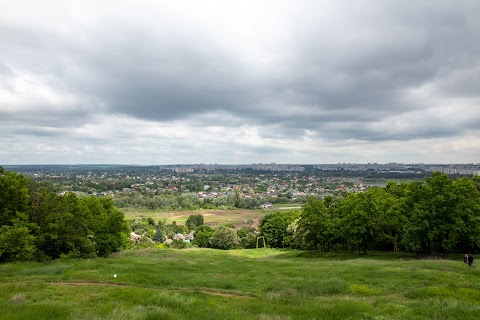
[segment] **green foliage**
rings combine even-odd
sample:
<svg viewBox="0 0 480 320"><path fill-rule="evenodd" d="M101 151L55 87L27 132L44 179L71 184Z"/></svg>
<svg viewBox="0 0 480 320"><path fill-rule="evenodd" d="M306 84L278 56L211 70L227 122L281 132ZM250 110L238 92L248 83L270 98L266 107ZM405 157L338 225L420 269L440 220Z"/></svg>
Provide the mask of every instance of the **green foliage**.
<svg viewBox="0 0 480 320"><path fill-rule="evenodd" d="M240 240L235 230L224 226L222 226L214 231L213 235L209 238L209 247L219 249L223 249L225 250L238 248L240 245Z"/></svg>
<svg viewBox="0 0 480 320"><path fill-rule="evenodd" d="M154 222L153 218L149 217L147 219L149 225L154 226L155 224L155 220Z"/></svg>
<svg viewBox="0 0 480 320"><path fill-rule="evenodd" d="M34 243L34 236L30 234L28 228L21 226L9 226L5 225L0 228L0 262L25 261L32 260L34 256L36 249Z"/></svg>
<svg viewBox="0 0 480 320"><path fill-rule="evenodd" d="M41 260L58 258L62 256L79 257L106 256L113 252L120 250L126 242L129 229L121 212L113 206L113 201L109 198L103 198L89 197L79 198L71 192L61 197L49 190L47 186L32 182L23 176L15 173L3 172L0 176L0 207L1 235L2 239L0 261L30 260L35 259Z"/></svg>
<svg viewBox="0 0 480 320"><path fill-rule="evenodd" d="M173 240L171 244L171 247L177 249L183 249L187 247L187 243L182 240Z"/></svg>
<svg viewBox="0 0 480 320"><path fill-rule="evenodd" d="M204 248L208 247L209 243L209 239L213 236L214 231L212 228L207 225L200 225L195 232L194 237L193 244Z"/></svg>
<svg viewBox="0 0 480 320"><path fill-rule="evenodd" d="M237 234L240 240L240 244L242 248L250 249L255 248L256 248L257 231L255 228L251 227L242 227L241 229L237 231Z"/></svg>
<svg viewBox="0 0 480 320"><path fill-rule="evenodd" d="M299 212L295 210L291 210L289 211L278 211L272 214L268 214L261 220L260 225L260 230L266 241L269 246L279 248L284 248L290 246L293 242L294 238L294 234L288 229L289 225L293 223L299 216Z"/></svg>
<svg viewBox="0 0 480 320"><path fill-rule="evenodd" d="M14 219L18 212L25 213L28 211L30 198L28 187L29 180L22 175L12 172L2 170L0 174L0 226L7 225L12 225L12 219Z"/></svg>
<svg viewBox="0 0 480 320"><path fill-rule="evenodd" d="M386 224L388 223L389 213L394 203L394 198L383 189L377 188L373 188L363 193L355 194L351 194L345 199L341 205L342 218L341 225L341 233L344 239L351 245L357 247L365 253L370 246L381 243L381 240L386 241L387 235L383 233L387 232Z"/></svg>
<svg viewBox="0 0 480 320"><path fill-rule="evenodd" d="M190 215L187 220L185 224L189 229L190 230L195 230L200 226L204 224L204 218L202 214L196 214L194 215Z"/></svg>
<svg viewBox="0 0 480 320"><path fill-rule="evenodd" d="M179 205L182 210L188 210L197 209L201 207L201 199L198 198L195 193L183 193L179 195L177 200Z"/></svg>
<svg viewBox="0 0 480 320"><path fill-rule="evenodd" d="M164 241L164 237L162 229L159 227L157 227L155 234L153 238L153 242L154 241L158 243L163 243Z"/></svg>
<svg viewBox="0 0 480 320"><path fill-rule="evenodd" d="M426 254L433 252L448 253L459 249L470 250L480 244L480 193L475 185L475 181L464 178L453 181L445 175L435 172L431 177L427 178L424 183L417 182L407 184L401 207L403 213L407 219L404 228L403 244L412 250Z"/></svg>
<svg viewBox="0 0 480 320"><path fill-rule="evenodd" d="M365 253L370 249L398 251L402 249L428 255L433 254L446 254L456 251L466 252L475 250L480 245L480 193L475 179L462 178L454 180L443 174L435 173L424 181L414 181L401 184L390 182L383 188L371 188L362 193L350 194L345 198L335 200L328 197L323 200L310 198L304 206L294 236L306 248L327 251L340 245L350 249Z"/></svg>

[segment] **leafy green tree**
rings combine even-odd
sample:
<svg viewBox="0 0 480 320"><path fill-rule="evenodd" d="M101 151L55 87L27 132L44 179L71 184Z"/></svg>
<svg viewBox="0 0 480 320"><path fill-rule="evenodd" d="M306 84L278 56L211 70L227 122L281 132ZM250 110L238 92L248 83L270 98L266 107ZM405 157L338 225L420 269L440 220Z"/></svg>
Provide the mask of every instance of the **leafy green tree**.
<svg viewBox="0 0 480 320"><path fill-rule="evenodd" d="M96 255L105 256L122 248L128 241L127 235L129 230L122 213L114 207L113 201L109 198L84 197L79 199L75 194L70 193L60 196L50 190L48 186L33 182L22 175L16 173L1 171L0 176L0 219L2 234L1 261L30 260L34 254L36 259L41 260L59 257L63 255L74 257L91 257Z"/></svg>
<svg viewBox="0 0 480 320"><path fill-rule="evenodd" d="M461 247L469 247L478 245L480 236L480 223L479 219L480 207L480 196L474 180L464 178L453 181L445 174L435 173L423 182L411 182L407 184L405 195L402 204L402 209L407 219L404 228L403 244L410 250L418 253L429 254L433 252L447 254Z"/></svg>
<svg viewBox="0 0 480 320"><path fill-rule="evenodd" d="M195 230L200 226L204 224L204 219L203 215L199 214L194 214L196 215L190 215L187 220L186 222L186 226L191 230Z"/></svg>
<svg viewBox="0 0 480 320"><path fill-rule="evenodd" d="M464 252L468 252L480 247L480 190L477 185L476 180L478 176L471 180L464 178L458 179L454 182L453 189L454 194L453 198L456 203L454 211L452 214L452 220L451 227L447 236L452 245L454 246L454 250ZM443 247L448 249L449 242L444 242Z"/></svg>
<svg viewBox="0 0 480 320"><path fill-rule="evenodd" d="M237 231L237 234L240 240L241 247L249 249L250 248L255 248L256 246L257 233L255 228L251 227L242 227L241 229Z"/></svg>
<svg viewBox="0 0 480 320"><path fill-rule="evenodd" d="M16 218L17 212L24 213L28 213L30 198L28 187L29 179L20 174L8 171L3 171L0 175L0 226L7 225L12 225L12 219Z"/></svg>
<svg viewBox="0 0 480 320"><path fill-rule="evenodd" d="M209 240L212 236L214 232L212 228L207 225L200 225L195 232L194 236L194 240L191 242L199 247L208 247L209 243Z"/></svg>
<svg viewBox="0 0 480 320"><path fill-rule="evenodd" d="M322 200L319 200L309 196L305 205L304 203L296 232L307 249L322 249L326 251L331 240L332 240L331 233L331 219L327 208Z"/></svg>
<svg viewBox="0 0 480 320"><path fill-rule="evenodd" d="M383 244L388 239L390 239L387 229L388 222L385 221L389 219L390 211L395 202L394 197L381 188L372 188L365 192L357 194L349 194L341 204L342 217L341 224L342 234L345 240L353 247L357 247L359 251L366 253L368 248L374 248Z"/></svg>
<svg viewBox="0 0 480 320"><path fill-rule="evenodd" d="M111 198L102 198L86 197L81 199L89 209L95 219L92 222L94 223L88 227L93 231L95 239L98 255L103 256L107 256L112 253L120 250L128 239L129 229L122 212L121 212L115 207Z"/></svg>
<svg viewBox="0 0 480 320"><path fill-rule="evenodd" d="M34 236L30 234L28 228L23 226L13 226L5 225L0 227L0 262L23 261L33 260L36 249L34 242Z"/></svg>
<svg viewBox="0 0 480 320"><path fill-rule="evenodd" d="M287 230L290 224L294 222L299 216L299 212L295 210L288 211L277 211L277 212L265 215L261 221L259 226L261 233L265 238L267 244L272 247L283 248L288 247L293 241L293 234Z"/></svg>
<svg viewBox="0 0 480 320"><path fill-rule="evenodd" d="M209 247L213 248L226 250L238 248L240 245L240 240L235 230L233 229L222 226L215 230L213 234L209 240Z"/></svg>

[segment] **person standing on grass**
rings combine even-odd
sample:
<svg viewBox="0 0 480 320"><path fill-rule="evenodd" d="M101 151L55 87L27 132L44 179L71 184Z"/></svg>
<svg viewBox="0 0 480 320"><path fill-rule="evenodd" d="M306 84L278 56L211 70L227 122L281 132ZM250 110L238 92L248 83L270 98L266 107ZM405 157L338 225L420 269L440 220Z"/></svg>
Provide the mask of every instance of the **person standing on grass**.
<svg viewBox="0 0 480 320"><path fill-rule="evenodd" d="M468 254L465 254L464 259L464 263L468 263Z"/></svg>
<svg viewBox="0 0 480 320"><path fill-rule="evenodd" d="M471 268L474 260L474 259L472 254L470 252L468 255L468 264Z"/></svg>

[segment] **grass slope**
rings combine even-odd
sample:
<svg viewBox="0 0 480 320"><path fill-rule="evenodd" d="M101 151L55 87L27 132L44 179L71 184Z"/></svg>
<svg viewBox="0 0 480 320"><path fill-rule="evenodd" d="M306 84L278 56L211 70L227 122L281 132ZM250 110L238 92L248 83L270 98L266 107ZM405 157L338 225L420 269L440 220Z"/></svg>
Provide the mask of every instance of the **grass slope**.
<svg viewBox="0 0 480 320"><path fill-rule="evenodd" d="M110 257L85 260L60 260L44 263L16 263L0 265L0 319L464 319L478 319L480 312L480 267L469 268L461 260L413 260L401 254L358 256L345 253L313 254L297 251L286 251L269 249L224 251L205 249L179 250L164 250L149 249L121 252Z"/></svg>

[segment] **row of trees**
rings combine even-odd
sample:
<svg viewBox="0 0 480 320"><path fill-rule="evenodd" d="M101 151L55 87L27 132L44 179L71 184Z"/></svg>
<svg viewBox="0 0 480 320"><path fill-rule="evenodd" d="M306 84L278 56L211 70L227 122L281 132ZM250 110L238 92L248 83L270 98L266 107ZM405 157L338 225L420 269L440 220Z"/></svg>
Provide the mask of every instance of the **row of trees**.
<svg viewBox="0 0 480 320"><path fill-rule="evenodd" d="M240 194L227 195L216 198L208 198L202 199L198 197L196 193L181 193L177 194L173 193L155 194L145 194L138 192L131 192L127 193L124 193L115 197L115 204L119 207L124 208L129 207L153 209L182 210L213 209L218 208L231 209L235 208L252 209L259 208L266 200L253 197L248 198L240 196ZM275 199L269 199L271 203Z"/></svg>
<svg viewBox="0 0 480 320"><path fill-rule="evenodd" d="M327 197L321 200L310 197L300 212L278 212L267 216L261 221L260 230L271 247L288 247L328 251L337 249L337 246L366 253L368 249L397 251L402 250L428 255L433 254L447 254L451 252L465 252L478 249L480 244L480 177L451 179L445 174L435 173L422 181L414 181L398 184L392 181L387 184L385 188L373 188L363 193L350 194L344 198Z"/></svg>
<svg viewBox="0 0 480 320"><path fill-rule="evenodd" d="M85 197L79 198L72 193L61 196L50 190L47 185L34 182L20 174L3 170L0 166L0 262L24 260L44 260L58 258L63 255L78 257L106 256L128 244L128 238L129 228L122 213L115 207L112 200L108 198Z"/></svg>

